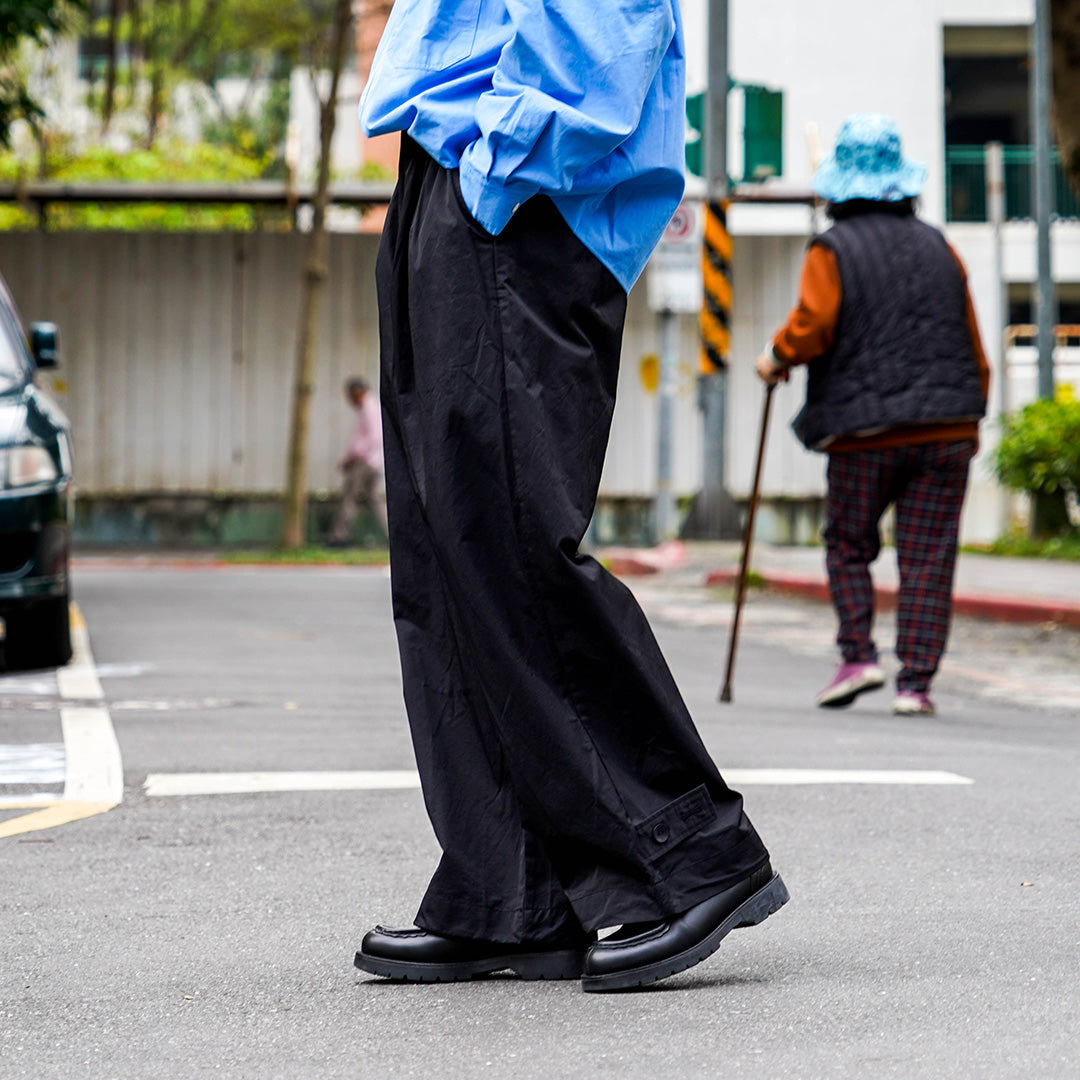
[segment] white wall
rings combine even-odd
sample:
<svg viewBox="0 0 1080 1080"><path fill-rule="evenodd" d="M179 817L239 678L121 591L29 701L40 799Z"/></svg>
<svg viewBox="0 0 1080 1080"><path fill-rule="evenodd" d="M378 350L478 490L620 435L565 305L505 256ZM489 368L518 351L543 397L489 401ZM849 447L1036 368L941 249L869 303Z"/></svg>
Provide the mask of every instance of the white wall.
<svg viewBox="0 0 1080 1080"><path fill-rule="evenodd" d="M944 114L943 27L1030 25L1034 0L912 0L892 9L853 0L757 0L753 4L735 0L730 5L730 70L735 80L767 85L784 91L784 180L793 185L807 185L813 173L807 128L817 126L822 149L828 153L842 119L854 111L883 111L898 121L907 153L927 163L929 173L920 213L938 224L944 217ZM728 485L736 495L746 494L750 485L761 391L752 371L753 360L796 298L798 270L811 224L805 208L735 206L729 220L735 240L733 340L729 386ZM764 494L799 497L823 492L823 459L802 450L786 425L801 403L802 383L798 378L778 391L764 474ZM993 277L992 236L989 225L949 225L947 234L968 265L970 284L996 377L990 412L995 418L1003 407L999 326L1004 322ZM987 540L999 534L1011 509L991 477L988 461L997 437L996 419L983 425L982 451L975 464L963 526L965 540ZM706 85L707 0L686 0L684 7L688 46L688 88L696 91ZM1015 222L1004 229L1004 277L1008 282L1031 282L1035 277L1034 226ZM1053 230L1053 267L1058 281L1080 282L1080 224L1059 222ZM731 117L729 159L736 172L741 158L741 117ZM1025 399L1022 357L1009 380L1011 408ZM1069 358L1067 375L1072 380L1077 363Z"/></svg>
<svg viewBox="0 0 1080 1080"><path fill-rule="evenodd" d="M1034 17L1034 0L944 0L941 4L941 16L944 23L950 25L1021 25L1030 24Z"/></svg>
<svg viewBox="0 0 1080 1080"><path fill-rule="evenodd" d="M907 152L930 166L925 198L927 216L940 221L942 202L943 150L941 132L943 111L942 0L906 0L901 13L884 11L879 4L846 0L817 0L812 4L790 0L757 0L730 3L730 67L732 76L740 82L759 83L784 91L784 176L793 182L808 182L812 172L807 141L807 125L817 125L823 147L827 150L845 116L857 111L883 111L899 123ZM690 0L684 6L688 45L688 84L693 90L704 86L706 67L705 0ZM732 124L730 156L737 160L741 130Z"/></svg>
<svg viewBox="0 0 1080 1080"><path fill-rule="evenodd" d="M646 390L641 377L641 360L650 354L658 355L660 347L658 318L647 308L646 281L644 276L630 295L623 345L616 406L608 452L601 483L601 496L651 497L656 493L658 422L658 401L656 393ZM689 495L700 489L702 468L702 433L697 403L697 364L698 342L696 318L683 316L680 320L680 353L674 406L673 485L677 495Z"/></svg>
<svg viewBox="0 0 1080 1080"><path fill-rule="evenodd" d="M294 125L299 141L297 149L297 174L302 181L313 182L316 176L319 151L319 105L309 69L300 67L293 70L290 81L290 126ZM355 173L362 164L361 137L357 113L361 84L356 71L347 70L342 73L339 88L336 123L331 154L334 172L339 176ZM327 93L329 84L329 73L323 72L320 76L320 92Z"/></svg>

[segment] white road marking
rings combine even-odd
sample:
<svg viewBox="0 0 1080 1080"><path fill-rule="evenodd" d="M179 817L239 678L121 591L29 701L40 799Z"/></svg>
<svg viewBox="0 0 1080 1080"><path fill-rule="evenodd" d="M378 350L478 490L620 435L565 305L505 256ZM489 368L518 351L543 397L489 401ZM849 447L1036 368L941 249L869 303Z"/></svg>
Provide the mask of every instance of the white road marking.
<svg viewBox="0 0 1080 1080"><path fill-rule="evenodd" d="M56 683L51 679L44 678L36 674L33 676L5 675L2 684L4 696L23 696L49 698L55 697L56 691Z"/></svg>
<svg viewBox="0 0 1080 1080"><path fill-rule="evenodd" d="M60 713L66 748L67 766L63 801L108 803L113 807L123 800L123 777L121 756L108 709L102 706L61 706ZM70 665L57 671L57 679L62 699L85 701L104 701L104 693L94 662L85 621L79 616L72 620L73 657Z"/></svg>
<svg viewBox="0 0 1080 1080"><path fill-rule="evenodd" d="M0 808L37 809L34 813L0 822L0 838L57 826L108 811L123 800L123 777L121 756L108 709L101 705L61 705L60 716L64 737L64 790L62 796L43 793L4 797ZM94 664L86 624L77 608L73 605L71 624L73 656L69 666L57 670L56 677L61 698L69 701L90 702L103 701L104 693Z"/></svg>
<svg viewBox="0 0 1080 1080"><path fill-rule="evenodd" d="M85 621L76 617L72 622L72 637L73 655L69 665L57 670L56 677L61 698L71 700L104 700L104 694L92 656Z"/></svg>
<svg viewBox="0 0 1080 1080"><path fill-rule="evenodd" d="M420 787L419 775L414 771L355 771L351 772L273 772L225 773L149 774L146 783L146 795L151 796L168 796L276 792L411 789Z"/></svg>
<svg viewBox="0 0 1080 1080"><path fill-rule="evenodd" d="M0 797L0 810L23 809L31 809L42 806L46 806L58 803L61 797L53 793L32 792L24 795L11 795Z"/></svg>
<svg viewBox="0 0 1080 1080"><path fill-rule="evenodd" d="M415 789L421 786L416 771L397 771L205 773L151 774L146 779L145 794L153 797L280 792ZM848 784L875 785L971 785L974 780L951 772L915 770L732 769L724 772L725 779L735 788L746 786Z"/></svg>
<svg viewBox="0 0 1080 1080"><path fill-rule="evenodd" d="M864 770L792 769L732 769L723 771L724 778L734 787L757 785L824 785L835 784L945 786L974 784L975 780L952 772L919 770Z"/></svg>
<svg viewBox="0 0 1080 1080"><path fill-rule="evenodd" d="M62 782L65 777L65 762L64 743L48 743L44 744L16 744L0 746L0 784L50 784Z"/></svg>
<svg viewBox="0 0 1080 1080"><path fill-rule="evenodd" d="M123 797L123 779L120 753L108 710L104 708L78 707L63 707L61 711L61 719L67 750L67 766L63 799L67 801L92 802L119 804Z"/></svg>
<svg viewBox="0 0 1080 1080"><path fill-rule="evenodd" d="M238 699L208 698L199 700L189 699L161 700L115 700L110 703L110 711L114 713L131 711L141 712L197 711L202 712L214 709L224 709L236 707L246 703ZM295 704L286 702L284 708L296 708Z"/></svg>

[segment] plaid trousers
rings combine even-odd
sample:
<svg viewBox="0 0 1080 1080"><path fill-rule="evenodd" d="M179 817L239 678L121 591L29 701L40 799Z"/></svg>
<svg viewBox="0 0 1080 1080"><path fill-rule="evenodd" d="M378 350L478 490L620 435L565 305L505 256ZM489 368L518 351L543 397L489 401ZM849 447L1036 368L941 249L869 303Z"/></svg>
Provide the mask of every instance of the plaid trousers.
<svg viewBox="0 0 1080 1080"><path fill-rule="evenodd" d="M959 524L970 461L976 450L974 439L833 454L829 455L826 542L830 594L839 622L837 641L846 662L871 662L878 658L872 635L874 593L869 567L880 552L879 519L890 504L895 504L895 536L900 577L896 652L902 666L896 688L925 693L937 669L947 641L952 615L952 586L956 559Z"/></svg>

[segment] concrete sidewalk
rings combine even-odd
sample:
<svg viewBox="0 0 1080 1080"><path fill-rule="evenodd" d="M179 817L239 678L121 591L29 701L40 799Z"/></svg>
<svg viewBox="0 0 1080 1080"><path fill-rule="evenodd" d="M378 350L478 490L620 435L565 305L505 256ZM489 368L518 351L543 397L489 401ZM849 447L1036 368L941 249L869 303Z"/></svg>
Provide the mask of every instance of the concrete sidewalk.
<svg viewBox="0 0 1080 1080"><path fill-rule="evenodd" d="M955 613L1004 621L1032 623L1054 622L1080 629L1080 563L1035 559L1020 559L961 552L958 559L955 593ZM631 576L661 572L699 573L705 585L720 587L733 585L738 576L742 545L735 543L671 543L650 550L606 549L601 554L615 574ZM825 601L829 599L823 547L784 547L755 543L750 566L768 589L780 593ZM899 578L894 548L886 548L872 568L880 608L895 606Z"/></svg>

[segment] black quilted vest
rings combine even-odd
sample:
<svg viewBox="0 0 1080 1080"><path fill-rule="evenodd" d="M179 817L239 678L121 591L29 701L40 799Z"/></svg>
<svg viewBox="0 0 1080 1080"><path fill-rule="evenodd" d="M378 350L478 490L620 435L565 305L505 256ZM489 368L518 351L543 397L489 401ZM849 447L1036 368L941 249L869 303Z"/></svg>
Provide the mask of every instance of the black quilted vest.
<svg viewBox="0 0 1080 1080"><path fill-rule="evenodd" d="M941 232L910 215L869 212L840 220L814 241L834 252L841 277L842 300L833 349L810 364L806 403L792 424L796 434L809 449L824 450L838 436L869 434L900 425L981 419L986 409L966 319L966 292L959 268Z"/></svg>

